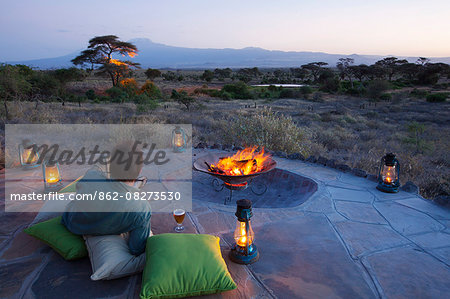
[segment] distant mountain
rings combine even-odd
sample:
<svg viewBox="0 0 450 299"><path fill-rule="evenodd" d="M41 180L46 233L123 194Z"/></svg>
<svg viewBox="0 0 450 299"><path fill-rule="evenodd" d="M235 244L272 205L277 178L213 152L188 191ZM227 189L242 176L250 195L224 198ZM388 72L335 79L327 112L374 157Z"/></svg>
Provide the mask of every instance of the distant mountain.
<svg viewBox="0 0 450 299"><path fill-rule="evenodd" d="M189 48L170 46L153 42L145 37L129 40L136 45L139 50L139 55L132 59L132 61L139 62L143 68L205 68L228 67L232 68L253 67L297 67L307 63L319 61L327 62L330 66L334 66L340 57L349 57L354 59L356 64L371 64L381 59L386 56L351 54L353 55L331 54L320 52L304 52L286 51L266 50L261 48L249 47L241 49L230 49L232 48L218 49ZM24 64L43 69L66 67L72 66L70 60L79 54L79 51L61 57L22 61L6 62L12 64ZM450 57L432 58L431 62L439 62L450 63ZM412 62L416 61L418 57L398 57Z"/></svg>

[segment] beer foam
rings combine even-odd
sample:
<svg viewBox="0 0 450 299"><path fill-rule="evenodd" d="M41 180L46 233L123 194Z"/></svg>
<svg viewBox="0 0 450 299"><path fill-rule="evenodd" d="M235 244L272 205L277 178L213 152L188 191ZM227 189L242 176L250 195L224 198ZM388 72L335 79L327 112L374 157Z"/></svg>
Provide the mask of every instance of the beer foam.
<svg viewBox="0 0 450 299"><path fill-rule="evenodd" d="M175 209L173 213L174 215L179 216L183 215L185 214L185 210L181 209Z"/></svg>

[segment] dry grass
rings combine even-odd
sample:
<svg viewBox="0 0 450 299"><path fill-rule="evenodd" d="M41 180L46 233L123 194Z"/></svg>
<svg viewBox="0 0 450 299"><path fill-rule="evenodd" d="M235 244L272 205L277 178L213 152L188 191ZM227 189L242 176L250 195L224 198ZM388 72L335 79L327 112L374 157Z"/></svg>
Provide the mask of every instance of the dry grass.
<svg viewBox="0 0 450 299"><path fill-rule="evenodd" d="M397 93L394 102L371 104L363 99L343 96L324 95L322 102L289 99L271 100L241 100L225 101L199 96L198 101L201 105L189 112L184 110L179 104L172 102L162 103L161 107L147 113L138 114L134 104L104 104L84 103L81 108L76 104L67 102L64 107L59 103L40 103L35 110L35 103L8 103L11 117L8 123L191 123L193 127L193 144L200 142L244 145L253 143L263 145L269 149L323 156L365 171L375 174L381 157L387 152L396 152L401 164L401 182L412 181L418 185L423 196L431 198L437 195L450 193L450 158L448 154L450 135L450 103L428 103L423 99L408 98L406 93ZM420 138L428 146L420 151L404 141L409 136L408 125L414 121L425 125L425 130ZM184 88L177 82L172 86L168 83L164 83L163 89ZM105 82L95 81L88 86L103 89ZM86 89L88 83L82 82L85 86L73 86L73 88ZM243 107L256 104L257 109ZM0 113L4 122L4 112L1 106ZM364 109L359 108L361 104L365 104ZM2 162L5 156L1 151Z"/></svg>

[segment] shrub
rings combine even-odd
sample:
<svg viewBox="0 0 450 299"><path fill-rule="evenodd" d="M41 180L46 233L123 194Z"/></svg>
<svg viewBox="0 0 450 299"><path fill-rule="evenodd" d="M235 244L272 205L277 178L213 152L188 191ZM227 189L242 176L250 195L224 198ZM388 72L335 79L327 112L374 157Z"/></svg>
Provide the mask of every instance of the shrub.
<svg viewBox="0 0 450 299"><path fill-rule="evenodd" d="M148 79L153 80L156 78L161 76L161 71L157 69L148 68L145 72L145 76L146 75Z"/></svg>
<svg viewBox="0 0 450 299"><path fill-rule="evenodd" d="M148 111L156 109L158 107L158 103L154 100L152 100L150 99L149 101L144 103L138 104L137 103L136 110L137 112L141 113L148 112Z"/></svg>
<svg viewBox="0 0 450 299"><path fill-rule="evenodd" d="M294 98L295 96L294 90L285 88L281 90L280 94L280 98Z"/></svg>
<svg viewBox="0 0 450 299"><path fill-rule="evenodd" d="M222 89L223 92L227 92L235 99L252 99L253 97L248 87L244 82L240 81L235 83L230 84L226 84Z"/></svg>
<svg viewBox="0 0 450 299"><path fill-rule="evenodd" d="M138 89L138 85L135 79L133 78L128 78L121 80L119 84L119 87L123 88L127 93L128 95L132 96L138 93L139 87Z"/></svg>
<svg viewBox="0 0 450 299"><path fill-rule="evenodd" d="M92 100L96 99L96 95L94 90L90 89L85 93L86 97L90 100Z"/></svg>
<svg viewBox="0 0 450 299"><path fill-rule="evenodd" d="M379 99L383 101L391 101L392 99L392 95L389 93L384 93L380 95Z"/></svg>
<svg viewBox="0 0 450 299"><path fill-rule="evenodd" d="M313 93L313 89L309 86L308 86L304 85L306 86L301 86L299 89L301 93L305 96L306 96Z"/></svg>
<svg viewBox="0 0 450 299"><path fill-rule="evenodd" d="M188 96L187 92L185 91L181 91L179 92L174 89L172 91L171 98L175 100L179 103L185 105L188 111L189 111L191 106L195 103L195 98Z"/></svg>
<svg viewBox="0 0 450 299"><path fill-rule="evenodd" d="M140 92L141 94L145 94L149 97L153 99L158 99L162 98L162 94L159 88L151 81L147 80L145 84L141 87Z"/></svg>
<svg viewBox="0 0 450 299"><path fill-rule="evenodd" d="M163 76L164 80L171 81L176 81L178 78L177 74L171 71L167 71L169 72L162 74L162 78Z"/></svg>
<svg viewBox="0 0 450 299"><path fill-rule="evenodd" d="M389 84L387 81L383 80L374 80L370 82L367 87L367 92L370 97L376 100L378 100L384 92L388 90L389 88Z"/></svg>
<svg viewBox="0 0 450 299"><path fill-rule="evenodd" d="M445 102L448 97L448 94L446 93L434 93L426 96L426 101L429 102Z"/></svg>
<svg viewBox="0 0 450 299"><path fill-rule="evenodd" d="M338 91L339 87L339 79L336 77L331 77L324 79L324 81L320 84L320 88L318 88L322 91L329 92L334 92Z"/></svg>
<svg viewBox="0 0 450 299"><path fill-rule="evenodd" d="M420 90L416 88L414 88L410 93L411 96L419 98L425 98L428 94L429 93L425 90Z"/></svg>
<svg viewBox="0 0 450 299"><path fill-rule="evenodd" d="M230 100L232 99L232 95L228 92L224 91L221 93L221 98L224 100Z"/></svg>
<svg viewBox="0 0 450 299"><path fill-rule="evenodd" d="M129 95L121 88L116 86L106 90L105 92L111 97L111 102L120 103L122 103L128 100L129 99Z"/></svg>
<svg viewBox="0 0 450 299"><path fill-rule="evenodd" d="M213 71L209 70L205 70L203 74L202 74L200 78L203 80L208 81L206 82L211 82L213 79L215 75Z"/></svg>
<svg viewBox="0 0 450 299"><path fill-rule="evenodd" d="M5 65L0 65L0 99L5 100L10 100L15 99L19 100L28 97L32 89L32 85L27 80L28 75L26 75L28 72L28 68L24 68L24 72L23 70L17 66Z"/></svg>
<svg viewBox="0 0 450 299"><path fill-rule="evenodd" d="M299 152L306 156L310 155L310 134L308 130L296 126L291 117L276 113L269 109L265 109L252 116L243 114L239 114L230 121L230 126L224 129L223 133L228 142L248 146L252 146L257 145L275 151L283 151L287 153Z"/></svg>
<svg viewBox="0 0 450 299"><path fill-rule="evenodd" d="M37 90L40 94L47 96L57 95L59 93L61 86L62 88L60 81L58 80L53 76L46 72L40 71L38 72L34 72L32 76L29 80L33 87L33 89Z"/></svg>

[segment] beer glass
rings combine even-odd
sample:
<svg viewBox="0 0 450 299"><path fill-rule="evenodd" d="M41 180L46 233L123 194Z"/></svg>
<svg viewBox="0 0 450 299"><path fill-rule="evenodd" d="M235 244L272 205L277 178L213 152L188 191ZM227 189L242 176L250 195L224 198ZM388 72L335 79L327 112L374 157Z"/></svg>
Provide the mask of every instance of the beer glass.
<svg viewBox="0 0 450 299"><path fill-rule="evenodd" d="M184 231L185 227L182 224L185 217L185 210L181 209L175 209L173 213L174 218L177 224L177 226L173 229L177 232L180 232Z"/></svg>

